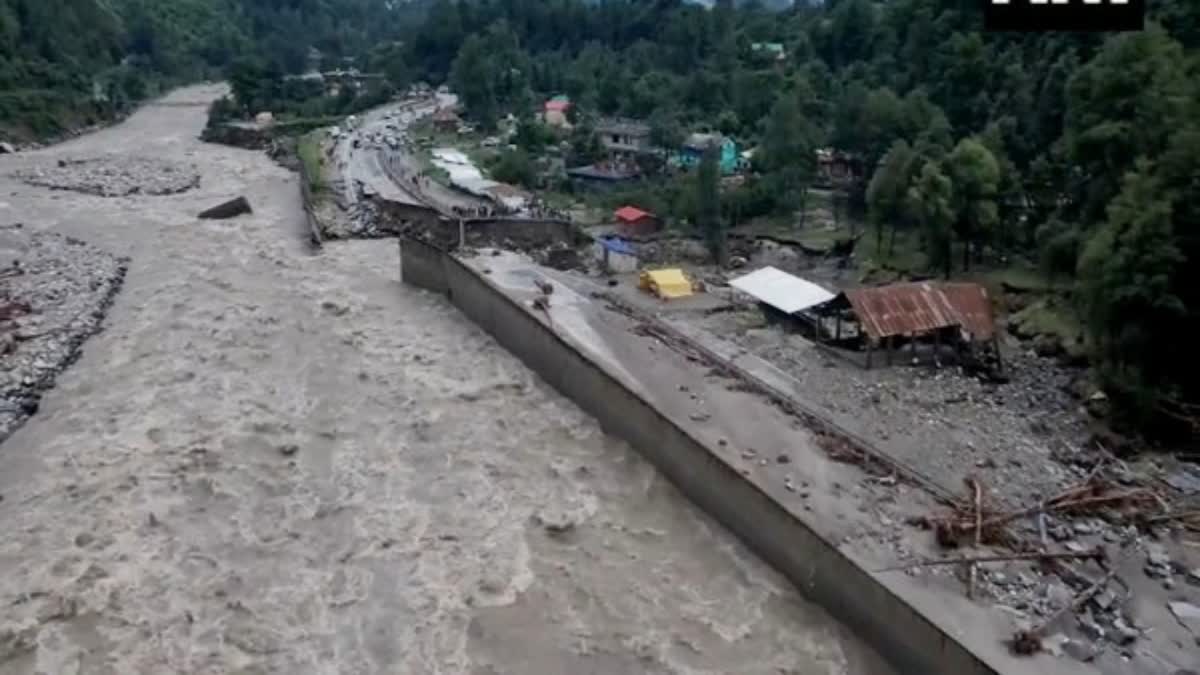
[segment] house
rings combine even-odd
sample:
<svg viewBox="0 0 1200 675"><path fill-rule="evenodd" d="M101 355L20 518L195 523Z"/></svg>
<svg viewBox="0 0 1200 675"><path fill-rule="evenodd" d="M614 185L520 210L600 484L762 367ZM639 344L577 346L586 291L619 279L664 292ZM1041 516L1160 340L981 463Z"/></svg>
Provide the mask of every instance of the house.
<svg viewBox="0 0 1200 675"><path fill-rule="evenodd" d="M818 185L822 187L828 187L845 184L862 178L864 173L861 160L850 154L830 148L817 149Z"/></svg>
<svg viewBox="0 0 1200 675"><path fill-rule="evenodd" d="M437 110L432 117L432 123L437 130L450 133L456 132L463 121L452 108L446 107Z"/></svg>
<svg viewBox="0 0 1200 675"><path fill-rule="evenodd" d="M783 44L774 42L760 43L751 44L751 51L757 56L776 61L782 61L786 59L786 51Z"/></svg>
<svg viewBox="0 0 1200 675"><path fill-rule="evenodd" d="M571 126L567 117L572 104L568 97L564 95L560 95L547 100L544 105L543 118L544 123L551 127L560 128L568 128Z"/></svg>
<svg viewBox="0 0 1200 675"><path fill-rule="evenodd" d="M716 133L693 133L686 141L680 151L673 160L673 164L681 168L688 169L698 166L708 150L714 147L718 149L718 162L722 175L731 175L737 172L740 162L740 158L736 144L732 139Z"/></svg>
<svg viewBox="0 0 1200 675"><path fill-rule="evenodd" d="M652 149L650 139L652 130L648 124L634 120L611 118L600 120L596 127L596 131L601 142L605 149L612 153L628 153L635 154L648 152Z"/></svg>
<svg viewBox="0 0 1200 675"><path fill-rule="evenodd" d="M639 264L639 260L636 249L627 241L615 235L609 235L597 239L596 246L603 270L610 274L631 273L637 271Z"/></svg>
<svg viewBox="0 0 1200 675"><path fill-rule="evenodd" d="M635 162L616 160L607 160L591 165L566 169L566 173L576 187L585 189L604 190L613 189L624 183L636 180L641 177L641 171Z"/></svg>
<svg viewBox="0 0 1200 675"><path fill-rule="evenodd" d="M618 233L623 237L637 237L652 234L661 229L661 221L652 214L636 207L627 205L617 210L614 214Z"/></svg>

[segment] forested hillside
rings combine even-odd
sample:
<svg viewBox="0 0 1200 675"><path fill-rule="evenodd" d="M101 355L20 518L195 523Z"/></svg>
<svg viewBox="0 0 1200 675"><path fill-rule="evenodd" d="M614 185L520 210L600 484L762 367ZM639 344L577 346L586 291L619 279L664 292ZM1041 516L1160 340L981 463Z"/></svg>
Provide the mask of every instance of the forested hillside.
<svg viewBox="0 0 1200 675"><path fill-rule="evenodd" d="M755 177L725 203L746 213L795 209L813 178L812 148L830 145L859 154L869 170L856 195L867 205L881 243L898 231L918 237L933 271L953 275L977 265L1026 260L1068 284L1065 303L1087 327L1088 345L1109 386L1134 416L1143 420L1195 422L1200 398L1199 357L1174 346L1200 328L1200 126L1198 62L1200 2L1175 0L1154 3L1152 26L1140 34L985 34L976 0L830 0L776 14L757 4L719 0L711 10L679 1L481 0L469 2L436 1L410 45L409 60L427 80L452 82L475 117L485 124L499 112L526 114L543 95L566 92L585 111L650 119L658 139L676 138L681 129L708 126L760 145ZM777 62L753 46L768 41L785 45L787 58Z"/></svg>
<svg viewBox="0 0 1200 675"><path fill-rule="evenodd" d="M0 138L32 139L105 118L168 84L220 76L236 57L257 57L292 72L303 68L310 45L330 57L362 55L372 46L394 38L407 18L410 5L402 3L399 11L378 0L0 0Z"/></svg>

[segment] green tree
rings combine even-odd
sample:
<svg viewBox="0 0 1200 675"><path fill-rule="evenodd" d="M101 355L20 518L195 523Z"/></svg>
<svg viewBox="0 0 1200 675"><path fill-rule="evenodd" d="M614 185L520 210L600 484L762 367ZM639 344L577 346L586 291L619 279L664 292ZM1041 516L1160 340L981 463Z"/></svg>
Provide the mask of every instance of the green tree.
<svg viewBox="0 0 1200 675"><path fill-rule="evenodd" d="M868 216L876 231L876 251L882 251L884 231L890 225L892 235L890 240L888 252L891 253L894 248L896 230L909 219L911 208L909 201L909 189L912 182L916 155L905 140L897 140L886 154L879 168L872 177L867 192Z"/></svg>
<svg viewBox="0 0 1200 675"><path fill-rule="evenodd" d="M467 112L485 130L495 130L498 112L498 104L492 78L493 72L490 55L484 39L477 35L472 35L463 44L451 68L451 81Z"/></svg>
<svg viewBox="0 0 1200 675"><path fill-rule="evenodd" d="M582 119L572 130L570 140L570 152L567 161L574 166L583 166L593 164L603 159L606 154L602 143L592 123L586 119Z"/></svg>
<svg viewBox="0 0 1200 675"><path fill-rule="evenodd" d="M506 150L500 154L490 168L490 175L497 181L531 188L535 187L536 173L533 162L528 153L519 148L515 150Z"/></svg>
<svg viewBox="0 0 1200 675"><path fill-rule="evenodd" d="M969 270L972 248L981 256L984 245L997 221L997 208L996 199L1000 177L999 165L989 150L976 139L968 138L959 142L945 162L954 188L953 208L955 213L955 230L963 246L963 270Z"/></svg>
<svg viewBox="0 0 1200 675"><path fill-rule="evenodd" d="M717 264L724 265L726 257L726 243L727 233L725 224L722 218L720 202L720 174L718 148L710 148L705 153L699 165L696 176L696 224L707 242L711 255Z"/></svg>
<svg viewBox="0 0 1200 675"><path fill-rule="evenodd" d="M946 278L950 276L952 265L951 247L953 236L953 227L956 217L954 187L951 180L937 163L931 162L925 164L918 179L909 194L915 212L922 225L929 261L934 268L942 270Z"/></svg>
<svg viewBox="0 0 1200 675"><path fill-rule="evenodd" d="M1162 152L1171 133L1183 124L1194 88L1185 69L1187 60L1180 44L1169 37L1161 28L1151 25L1145 31L1119 35L1105 42L1099 53L1076 73L1069 81L1065 136L1071 159L1077 167L1076 178L1071 188L1079 208L1079 215L1085 223L1103 222L1106 205L1120 189L1125 174L1132 169L1138 157L1150 157Z"/></svg>
<svg viewBox="0 0 1200 675"><path fill-rule="evenodd" d="M1165 336L1173 335L1187 315L1187 308L1175 291L1174 279L1186 261L1172 235L1172 207L1150 163L1142 162L1126 177L1121 191L1108 209L1109 218L1088 242L1079 262L1080 292L1090 332L1103 359L1110 385L1128 392L1143 412L1153 406L1160 397L1170 396L1178 366L1172 351L1162 349ZM1157 392L1152 387L1164 385L1168 388Z"/></svg>
<svg viewBox="0 0 1200 675"><path fill-rule="evenodd" d="M777 205L792 212L799 209L801 213L800 227L804 226L808 190L816 172L815 130L807 119L802 115L799 102L794 96L783 96L776 104L769 117L761 149L755 159L757 166L766 173L777 195Z"/></svg>

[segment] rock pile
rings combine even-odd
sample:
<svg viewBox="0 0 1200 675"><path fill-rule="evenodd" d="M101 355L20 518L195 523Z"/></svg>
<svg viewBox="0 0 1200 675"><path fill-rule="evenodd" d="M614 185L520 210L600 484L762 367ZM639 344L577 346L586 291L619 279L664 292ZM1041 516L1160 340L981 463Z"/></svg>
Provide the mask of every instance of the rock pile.
<svg viewBox="0 0 1200 675"><path fill-rule="evenodd" d="M1073 389L1081 373L1023 351L1005 350L1006 370L1011 382L999 385L961 374L957 368L908 367L900 356L897 365L866 370L832 357L796 335L778 329L746 328L762 318L757 312L728 312L705 317L701 322L706 329L771 362L804 383L807 401L837 418L855 421L863 434L924 471L943 485L957 486L965 475L976 473L1008 504L1028 504L1040 495L1057 493L1079 479L1087 471L1070 465L1068 455L1080 453L1089 438L1089 418Z"/></svg>
<svg viewBox="0 0 1200 675"><path fill-rule="evenodd" d="M27 184L58 190L66 190L108 197L117 197L137 194L157 196L181 193L198 186L200 179L198 171L192 166L150 158L108 157L99 157L79 160L59 160L56 166L29 169L17 172L16 176Z"/></svg>
<svg viewBox="0 0 1200 675"><path fill-rule="evenodd" d="M56 377L78 356L82 343L101 328L102 321L124 279L128 261L97 249L80 240L54 233L30 231L17 226L0 226L0 262L5 266L0 272L0 309L9 308L13 311L0 311L0 443L37 410L41 394L52 386Z"/></svg>

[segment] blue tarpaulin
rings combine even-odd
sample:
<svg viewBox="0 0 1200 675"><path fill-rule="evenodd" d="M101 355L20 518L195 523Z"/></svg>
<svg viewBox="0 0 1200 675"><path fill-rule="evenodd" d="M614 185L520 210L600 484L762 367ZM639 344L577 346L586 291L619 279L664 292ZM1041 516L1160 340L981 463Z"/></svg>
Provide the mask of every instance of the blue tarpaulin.
<svg viewBox="0 0 1200 675"><path fill-rule="evenodd" d="M630 256L637 255L631 244L626 240L619 237L611 236L601 238L600 242L604 248L611 252Z"/></svg>

